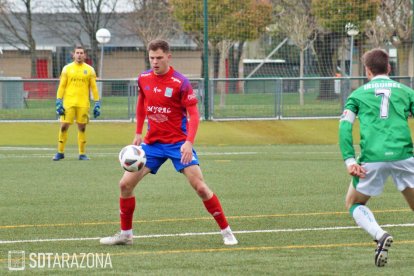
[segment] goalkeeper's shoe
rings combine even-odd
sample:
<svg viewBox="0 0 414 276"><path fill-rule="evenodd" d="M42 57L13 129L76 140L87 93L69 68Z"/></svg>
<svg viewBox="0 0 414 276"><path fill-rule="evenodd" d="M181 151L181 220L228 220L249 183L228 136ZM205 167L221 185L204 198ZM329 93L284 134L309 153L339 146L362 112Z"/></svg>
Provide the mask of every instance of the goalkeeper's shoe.
<svg viewBox="0 0 414 276"><path fill-rule="evenodd" d="M377 243L377 247L375 251L375 265L379 267L383 267L387 264L388 256L388 251L391 246L393 242L393 238L390 234L386 233L384 233L380 240L376 241Z"/></svg>
<svg viewBox="0 0 414 276"><path fill-rule="evenodd" d="M223 241L225 245L237 245L238 243L238 242L229 226L228 227L222 230L221 229L222 238L223 236Z"/></svg>
<svg viewBox="0 0 414 276"><path fill-rule="evenodd" d="M127 235L119 233L116 233L114 236L106 237L100 239L100 244L105 245L132 245L133 243L133 236L131 235Z"/></svg>
<svg viewBox="0 0 414 276"><path fill-rule="evenodd" d="M85 160L83 161L90 160L90 159L87 155L83 154L82 154L80 155L79 156L79 160Z"/></svg>
<svg viewBox="0 0 414 276"><path fill-rule="evenodd" d="M58 153L60 152L56 153L54 157L53 156L53 161L58 161L65 158L64 155L64 153Z"/></svg>

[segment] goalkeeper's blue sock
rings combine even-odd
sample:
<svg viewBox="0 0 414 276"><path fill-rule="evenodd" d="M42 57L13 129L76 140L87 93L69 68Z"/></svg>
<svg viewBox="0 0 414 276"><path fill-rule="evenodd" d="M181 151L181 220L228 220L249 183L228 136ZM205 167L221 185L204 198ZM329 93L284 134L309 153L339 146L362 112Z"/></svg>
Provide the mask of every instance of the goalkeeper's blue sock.
<svg viewBox="0 0 414 276"><path fill-rule="evenodd" d="M367 206L359 204L355 204L351 207L350 211L356 223L367 232L371 235L374 240L379 240L385 232L377 223L373 214L369 208Z"/></svg>

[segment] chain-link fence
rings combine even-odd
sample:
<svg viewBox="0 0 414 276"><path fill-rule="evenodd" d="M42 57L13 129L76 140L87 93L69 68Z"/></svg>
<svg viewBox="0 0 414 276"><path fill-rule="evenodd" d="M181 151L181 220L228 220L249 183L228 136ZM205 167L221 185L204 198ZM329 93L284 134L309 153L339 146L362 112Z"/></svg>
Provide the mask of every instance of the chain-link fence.
<svg viewBox="0 0 414 276"><path fill-rule="evenodd" d="M199 109L201 117L204 118L206 107L210 114L209 119L218 120L284 119L338 117L342 112L344 103L351 91L366 82L366 78L361 77L347 78L267 78L231 79L210 79L208 99L205 99L204 83L203 79L191 79L190 81L199 99ZM55 102L58 80L24 80L16 78L8 79L3 77L0 81L0 121L11 120L56 120L55 107ZM101 121L115 120L130 121L134 120L136 112L137 88L137 79L108 80L98 81L98 85L102 98L102 115L96 120ZM404 77L393 77L393 79L413 88L414 78ZM330 91L321 91L319 87L326 87Z"/></svg>
<svg viewBox="0 0 414 276"><path fill-rule="evenodd" d="M343 110L344 103L352 91L366 82L367 78L359 77L350 78L341 77L339 78L273 78L225 79L216 79L210 81L210 98L209 104L211 119L219 120L246 119L295 119L339 117ZM394 77L391 78L408 86L413 87L414 78L404 77ZM326 92L319 89L322 87L326 88Z"/></svg>
<svg viewBox="0 0 414 276"><path fill-rule="evenodd" d="M0 121L11 120L56 120L55 108L56 92L60 81L56 79L37 79L39 80L31 79L28 80L19 78L0 78ZM135 118L136 103L138 92L137 79L118 79L116 80L106 79L97 81L99 92L102 96L102 113L98 120L118 120L129 121ZM204 109L202 96L204 91L202 81L195 79L190 81L199 96L200 106L200 113L204 114Z"/></svg>

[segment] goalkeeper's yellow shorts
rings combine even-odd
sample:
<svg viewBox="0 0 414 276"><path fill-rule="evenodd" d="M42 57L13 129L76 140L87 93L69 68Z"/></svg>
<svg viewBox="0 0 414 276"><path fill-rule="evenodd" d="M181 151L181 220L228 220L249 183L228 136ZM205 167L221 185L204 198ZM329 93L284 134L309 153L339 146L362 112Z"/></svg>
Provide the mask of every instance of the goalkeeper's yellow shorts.
<svg viewBox="0 0 414 276"><path fill-rule="evenodd" d="M60 122L65 123L73 124L76 119L77 124L78 123L83 124L88 124L89 122L89 108L87 107L76 107L72 106L74 107L65 107L65 114L61 116L60 117Z"/></svg>

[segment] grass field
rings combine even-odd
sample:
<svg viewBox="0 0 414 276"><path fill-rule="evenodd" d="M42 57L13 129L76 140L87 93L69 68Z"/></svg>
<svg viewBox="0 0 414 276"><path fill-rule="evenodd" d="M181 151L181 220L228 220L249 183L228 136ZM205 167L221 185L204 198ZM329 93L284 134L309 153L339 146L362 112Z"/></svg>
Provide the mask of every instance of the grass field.
<svg viewBox="0 0 414 276"><path fill-rule="evenodd" d="M230 248L223 245L216 225L182 175L176 173L170 163L166 163L156 176L147 176L136 190L137 204L134 220L134 245L109 247L99 245L99 237L113 234L119 229L118 190L117 184L122 172L117 160L118 150L130 140L134 124L91 124L88 153L92 160L88 162L78 162L73 128L65 160L58 162L51 162L55 149L57 124L0 124L0 175L1 183L0 202L1 210L0 235L0 274L83 275L371 275L378 272L382 275L412 275L414 264L412 260L413 236L413 215L398 192L389 182L384 194L370 201L370 205L381 225L393 234L395 242L391 249L388 267L380 268L374 266L373 257L375 245L367 234L356 226L344 207L344 197L349 181L334 138L337 128L337 121L250 122L224 123L205 122L201 124L197 149L206 181L220 198L233 230L239 240L239 245ZM59 268L59 256L76 254L80 265L82 253L110 256L111 267L77 266ZM20 273L8 270L9 251L24 251L26 256L25 271ZM52 255L50 269L47 263L41 269L43 252ZM19 255L12 255L11 261L19 261ZM256 123L257 131L251 131L252 123ZM7 144L3 135L11 132L7 138ZM311 136L319 133L320 140ZM21 134L31 132L29 138ZM29 255L38 256L30 260Z"/></svg>
<svg viewBox="0 0 414 276"><path fill-rule="evenodd" d="M331 119L329 120L297 120L289 121L285 120L263 121L245 121L223 122L203 121L200 125L196 139L196 145L208 146L215 145L260 145L283 144L337 144L338 119ZM53 123L0 123L0 146L10 146L44 145L56 147L59 123L57 121ZM110 123L92 122L87 127L87 139L89 145L124 145L131 142L135 131L135 123ZM76 145L76 127L72 127L69 132L68 145ZM358 142L357 135L357 131L354 139ZM414 119L411 122L414 130Z"/></svg>

